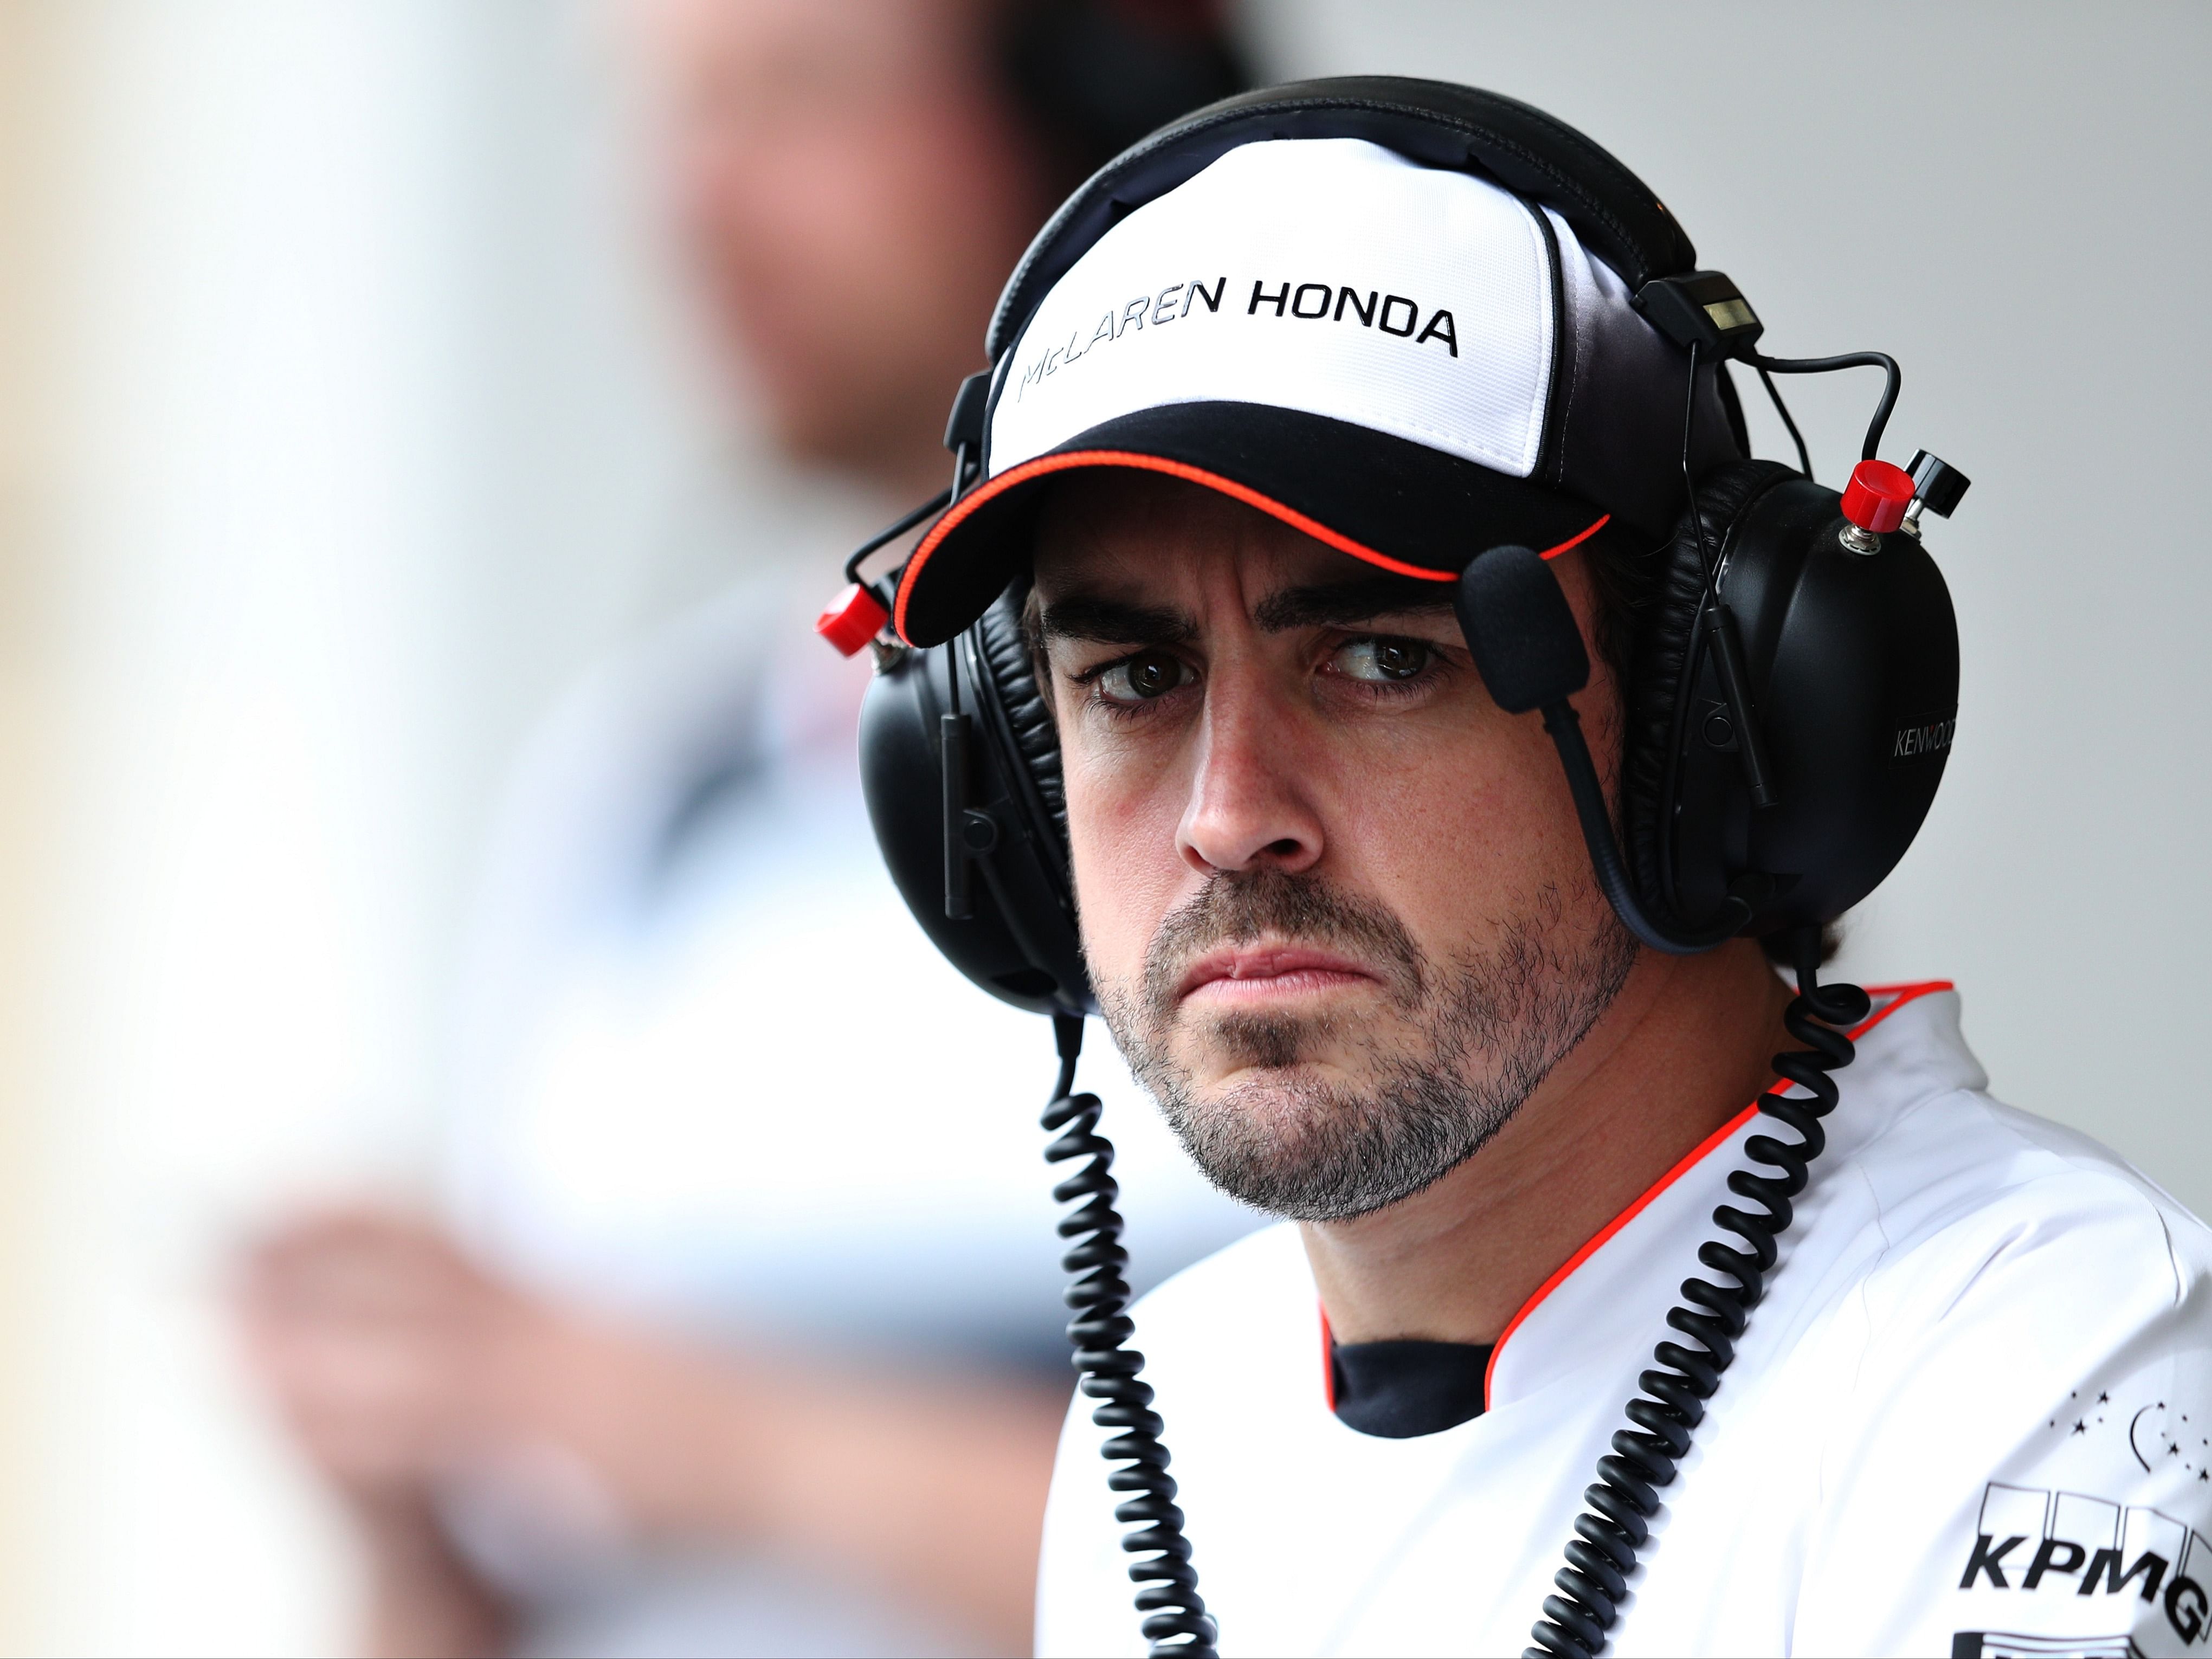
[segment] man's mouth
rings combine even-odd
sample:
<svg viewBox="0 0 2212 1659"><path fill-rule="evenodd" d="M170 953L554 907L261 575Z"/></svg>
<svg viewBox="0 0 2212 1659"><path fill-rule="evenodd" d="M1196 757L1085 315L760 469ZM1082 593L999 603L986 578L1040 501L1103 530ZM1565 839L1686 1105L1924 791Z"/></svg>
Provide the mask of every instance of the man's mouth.
<svg viewBox="0 0 2212 1659"><path fill-rule="evenodd" d="M1251 1006L1364 984L1380 985L1381 978L1373 969L1346 956L1317 948L1284 945L1246 945L1209 951L1194 962L1183 975L1176 989L1176 1002L1195 1001L1213 1006Z"/></svg>

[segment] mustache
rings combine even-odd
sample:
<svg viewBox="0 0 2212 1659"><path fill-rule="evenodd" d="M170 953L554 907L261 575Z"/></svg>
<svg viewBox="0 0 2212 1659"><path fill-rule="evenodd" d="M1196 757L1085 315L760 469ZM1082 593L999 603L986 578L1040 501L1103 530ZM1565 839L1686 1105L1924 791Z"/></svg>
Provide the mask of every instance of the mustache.
<svg viewBox="0 0 2212 1659"><path fill-rule="evenodd" d="M1155 1023L1173 1018L1178 988L1192 960L1216 948L1277 938L1286 942L1329 947L1358 957L1376 969L1394 1000L1409 1008L1420 1005L1431 978L1427 960L1405 926L1388 907L1318 878L1264 867L1245 873L1217 872L1198 892L1164 919L1146 951L1142 988L1146 1010Z"/></svg>

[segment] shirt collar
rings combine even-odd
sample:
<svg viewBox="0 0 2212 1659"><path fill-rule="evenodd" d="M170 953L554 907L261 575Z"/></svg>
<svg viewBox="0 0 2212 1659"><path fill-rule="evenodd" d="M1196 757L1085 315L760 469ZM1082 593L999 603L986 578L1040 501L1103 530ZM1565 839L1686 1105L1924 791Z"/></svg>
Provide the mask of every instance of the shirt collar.
<svg viewBox="0 0 2212 1659"><path fill-rule="evenodd" d="M1486 1384L1486 1404L1492 1411L1588 1364L1618 1370L1620 1352L1650 1342L1656 1314L1674 1298L1684 1252L1667 1247L1679 1238L1686 1243L1693 1262L1695 1242L1712 1234L1711 1211L1724 1196L1727 1176L1744 1163L1741 1148L1759 1114L1755 1101L1687 1154L1568 1258L1514 1315L1495 1346ZM1948 981L1870 988L1875 1010L1850 1033L1859 1048L1853 1064L1836 1075L1842 1099L1826 1123L1829 1144L1814 1177L1863 1147L1911 1104L1950 1089L1984 1087L1987 1080L1959 1032L1959 996Z"/></svg>

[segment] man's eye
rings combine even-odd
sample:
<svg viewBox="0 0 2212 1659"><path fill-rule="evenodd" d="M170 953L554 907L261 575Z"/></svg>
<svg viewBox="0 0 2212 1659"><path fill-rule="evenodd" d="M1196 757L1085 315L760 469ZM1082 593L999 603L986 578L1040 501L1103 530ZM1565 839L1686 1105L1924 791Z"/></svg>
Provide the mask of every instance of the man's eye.
<svg viewBox="0 0 2212 1659"><path fill-rule="evenodd" d="M1110 702L1133 704L1155 699L1183 685L1191 677L1189 668L1182 659L1165 652L1143 651L1109 666L1099 675L1097 682L1101 695Z"/></svg>
<svg viewBox="0 0 2212 1659"><path fill-rule="evenodd" d="M1394 683L1413 679L1431 664L1436 656L1432 647L1417 640L1390 638L1366 638L1348 641L1337 651L1333 662L1336 671L1351 679L1370 683Z"/></svg>

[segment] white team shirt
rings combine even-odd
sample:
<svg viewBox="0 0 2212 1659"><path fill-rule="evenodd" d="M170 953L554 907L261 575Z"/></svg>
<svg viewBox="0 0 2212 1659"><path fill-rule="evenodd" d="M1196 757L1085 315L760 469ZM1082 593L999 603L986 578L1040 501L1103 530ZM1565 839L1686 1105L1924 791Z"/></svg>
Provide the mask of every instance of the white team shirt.
<svg viewBox="0 0 2212 1659"><path fill-rule="evenodd" d="M1956 993L1938 984L1879 991L1779 1262L1658 1516L1611 1640L1612 1654L2185 1654L2212 1646L2212 1232L2106 1148L1996 1101L1959 1030ZM1496 1347L1483 1415L1409 1440L1363 1436L1330 1412L1318 1298L1296 1229L1284 1224L1249 1237L1161 1286L1135 1312L1204 1596L1227 1655L1496 1654L1522 1650L1611 1437L1706 1241L1756 1115L1747 1113L1698 1148L1588 1244L1523 1306ZM1144 1650L1088 1401L1079 1396L1062 1441L1045 1530L1037 1629L1042 1655L1140 1654Z"/></svg>

